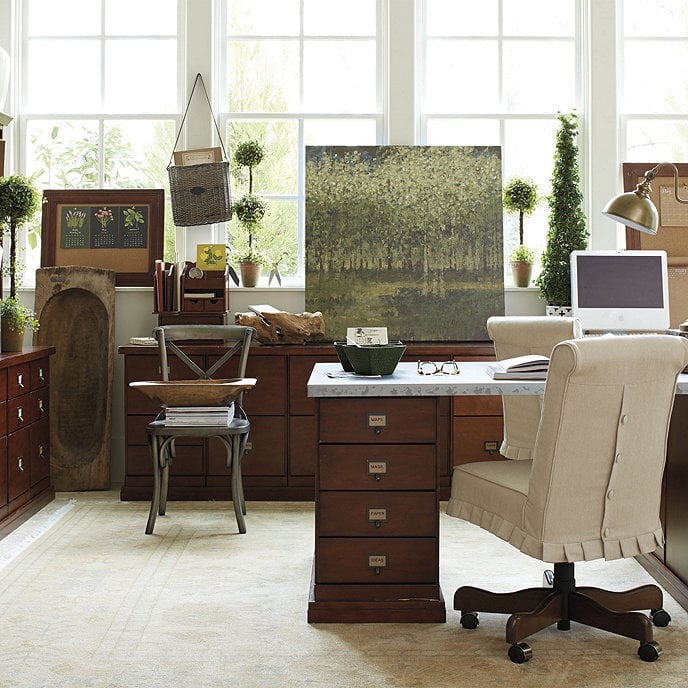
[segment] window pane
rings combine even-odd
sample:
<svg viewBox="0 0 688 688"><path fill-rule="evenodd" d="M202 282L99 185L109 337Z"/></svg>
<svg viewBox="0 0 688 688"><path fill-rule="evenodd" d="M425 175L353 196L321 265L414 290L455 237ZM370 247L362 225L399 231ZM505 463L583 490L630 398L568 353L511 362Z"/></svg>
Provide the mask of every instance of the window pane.
<svg viewBox="0 0 688 688"><path fill-rule="evenodd" d="M127 112L132 113L169 112L175 111L177 106L176 40L141 40L110 40L106 42L105 75L106 92L105 97L105 107L108 112L117 113Z"/></svg>
<svg viewBox="0 0 688 688"><path fill-rule="evenodd" d="M376 145L376 121L369 119L346 120L340 119L329 119L327 120L305 120L304 125L304 135L305 145L339 145L343 146L354 145Z"/></svg>
<svg viewBox="0 0 688 688"><path fill-rule="evenodd" d="M575 4L572 0L527 0L504 0L503 5L503 23L505 35L540 36L574 36Z"/></svg>
<svg viewBox="0 0 688 688"><path fill-rule="evenodd" d="M49 35L53 36L78 34L83 35L100 35L100 2L93 0L23 0L27 6L28 30L28 35ZM75 17L78 17L78 31L75 27Z"/></svg>
<svg viewBox="0 0 688 688"><path fill-rule="evenodd" d="M128 121L105 121L104 128L103 151L105 170L105 186L115 188L166 188L169 184L166 170L174 143L175 121L140 120Z"/></svg>
<svg viewBox="0 0 688 688"><path fill-rule="evenodd" d="M499 120L463 120L441 119L429 119L427 123L427 145L477 145L481 146L490 145L500 145Z"/></svg>
<svg viewBox="0 0 688 688"><path fill-rule="evenodd" d="M654 37L661 37L683 35L688 34L688 6L684 0L624 0L623 5L624 30L625 36Z"/></svg>
<svg viewBox="0 0 688 688"><path fill-rule="evenodd" d="M688 159L688 125L683 122L673 122L657 120L629 120L627 124L626 130L627 150L625 160L631 162L666 161L680 161Z"/></svg>
<svg viewBox="0 0 688 688"><path fill-rule="evenodd" d="M304 107L305 111L328 112L376 112L376 66L375 44L371 41L337 41L333 42L317 41L309 41L304 47Z"/></svg>
<svg viewBox="0 0 688 688"><path fill-rule="evenodd" d="M297 35L299 31L299 0L232 0L227 3L227 31L229 35Z"/></svg>
<svg viewBox="0 0 688 688"><path fill-rule="evenodd" d="M458 112L463 113L496 111L499 107L498 48L496 41L487 40L483 41L465 40L461 41L441 40L428 41L426 79L425 108L427 112Z"/></svg>
<svg viewBox="0 0 688 688"><path fill-rule="evenodd" d="M100 111L100 44L98 40L83 39L70 41L45 39L33 39L29 41L28 54L28 74L32 75L27 81L27 110L34 113L84 113Z"/></svg>
<svg viewBox="0 0 688 688"><path fill-rule="evenodd" d="M250 140L257 140L265 149L265 156L254 174L254 192L260 194L284 194L293 195L297 193L298 135L298 122L291 121L230 122L227 129L227 137L230 158L238 144Z"/></svg>
<svg viewBox="0 0 688 688"><path fill-rule="evenodd" d="M623 108L624 112L647 113L670 113L685 112L688 108L688 80L682 70L675 67L688 64L688 43L667 40L660 42L653 41L650 45L642 41L628 41L625 46ZM648 59L648 52L652 57Z"/></svg>
<svg viewBox="0 0 688 688"><path fill-rule="evenodd" d="M229 110L236 112L256 111L261 112L284 112L297 111L299 107L299 72L298 43L294 41L284 41L247 41L231 42L228 46L228 84Z"/></svg>
<svg viewBox="0 0 688 688"><path fill-rule="evenodd" d="M571 111L575 106L575 69L572 43L547 41L504 41L504 68L505 110L512 112L544 112Z"/></svg>
<svg viewBox="0 0 688 688"><path fill-rule="evenodd" d="M346 0L346 2L323 2L323 0L304 0L304 34L309 35L375 35L376 19L376 3L371 0Z"/></svg>
<svg viewBox="0 0 688 688"><path fill-rule="evenodd" d="M56 120L48 121L27 121L26 143L27 175L36 177L37 184L44 188L95 188L99 187L98 176L99 167L98 158L99 144L98 125L97 121L83 121L77 122Z"/></svg>
<svg viewBox="0 0 688 688"><path fill-rule="evenodd" d="M175 35L177 28L177 0L106 0L105 11L105 32L109 35ZM54 4L61 5L60 1ZM93 4L97 4L92 0Z"/></svg>
<svg viewBox="0 0 688 688"><path fill-rule="evenodd" d="M498 5L497 0L481 0L477 3L473 0L427 0L426 18L427 36L455 36L496 35L498 30Z"/></svg>

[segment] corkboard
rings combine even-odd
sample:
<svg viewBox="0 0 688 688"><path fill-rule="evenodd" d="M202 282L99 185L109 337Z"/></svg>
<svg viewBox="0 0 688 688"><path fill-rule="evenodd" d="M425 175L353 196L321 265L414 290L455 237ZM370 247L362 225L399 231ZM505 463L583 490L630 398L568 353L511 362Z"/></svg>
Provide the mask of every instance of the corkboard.
<svg viewBox="0 0 688 688"><path fill-rule="evenodd" d="M688 204L682 204L675 200L673 170L669 167L663 167L651 184L652 190L650 198L659 212L659 227L656 235L649 235L626 226L626 249L663 250L667 253L669 267L668 271L670 314L670 328L676 328L688 318ZM638 183L644 180L646 172L655 167L659 163L623 163L624 191L633 191ZM679 196L688 200L688 164L676 164L679 174Z"/></svg>
<svg viewBox="0 0 688 688"><path fill-rule="evenodd" d="M162 258L164 222L164 190L134 189L111 190L95 189L91 190L46 190L43 195L41 249L41 267L72 266L85 266L116 271L116 286L152 286L154 281L155 260Z"/></svg>

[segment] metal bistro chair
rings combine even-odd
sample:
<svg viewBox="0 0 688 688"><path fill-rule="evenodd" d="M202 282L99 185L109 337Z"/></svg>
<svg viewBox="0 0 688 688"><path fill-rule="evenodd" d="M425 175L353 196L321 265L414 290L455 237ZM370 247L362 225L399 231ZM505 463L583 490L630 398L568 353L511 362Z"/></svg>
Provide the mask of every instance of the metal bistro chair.
<svg viewBox="0 0 688 688"><path fill-rule="evenodd" d="M180 437L217 438L225 446L227 465L231 470L231 494L239 532L246 533L245 517L246 512L241 471L241 461L250 430L250 424L242 405L243 389L234 400L234 416L228 426L192 425L174 426L166 425L163 416L166 406L176 405L172 403L163 404L163 409L156 420L150 423L147 428L148 442L153 465L154 486L150 511L145 533L152 534L157 514L164 515L166 510L170 463L175 456L175 440ZM237 377L244 378L251 343L256 333L255 328L235 325L169 325L156 328L153 333L159 344L162 381L169 381L168 350L177 356L196 376L196 380L212 380L232 356L238 356ZM208 342L217 339L228 349L216 362L204 369L180 348L181 343ZM246 378L244 389L255 385L255 379ZM199 401L198 406L206 405Z"/></svg>

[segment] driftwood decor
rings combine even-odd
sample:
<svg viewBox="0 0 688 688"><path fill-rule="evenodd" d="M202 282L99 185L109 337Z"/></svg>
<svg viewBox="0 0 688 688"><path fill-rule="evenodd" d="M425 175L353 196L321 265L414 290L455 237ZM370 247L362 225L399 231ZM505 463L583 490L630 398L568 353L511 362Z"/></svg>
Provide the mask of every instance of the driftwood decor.
<svg viewBox="0 0 688 688"><path fill-rule="evenodd" d="M235 313L235 324L254 327L257 332L256 338L260 343L269 345L286 344L302 344L308 341L314 341L323 338L325 333L324 319L321 312L295 314L279 310L267 305L249 306L252 312L242 313Z"/></svg>

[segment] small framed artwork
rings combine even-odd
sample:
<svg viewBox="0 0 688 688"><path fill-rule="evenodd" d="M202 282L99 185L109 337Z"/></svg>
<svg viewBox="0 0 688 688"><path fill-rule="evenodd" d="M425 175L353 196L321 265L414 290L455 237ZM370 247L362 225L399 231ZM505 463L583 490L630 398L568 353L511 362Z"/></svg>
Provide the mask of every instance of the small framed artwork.
<svg viewBox="0 0 688 688"><path fill-rule="evenodd" d="M224 272L226 263L226 246L223 244L197 244L196 266L205 272L210 271L220 271Z"/></svg>
<svg viewBox="0 0 688 688"><path fill-rule="evenodd" d="M177 151L173 153L174 164L184 166L218 162L223 160L221 147L212 147L206 148Z"/></svg>
<svg viewBox="0 0 688 688"><path fill-rule="evenodd" d="M43 192L41 243L41 267L80 265L114 270L116 274L116 286L153 286L156 259L162 259L164 226L164 189L92 189L88 190L47 190Z"/></svg>

